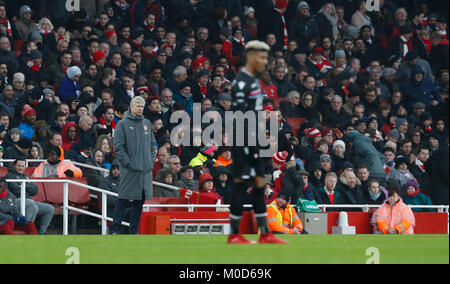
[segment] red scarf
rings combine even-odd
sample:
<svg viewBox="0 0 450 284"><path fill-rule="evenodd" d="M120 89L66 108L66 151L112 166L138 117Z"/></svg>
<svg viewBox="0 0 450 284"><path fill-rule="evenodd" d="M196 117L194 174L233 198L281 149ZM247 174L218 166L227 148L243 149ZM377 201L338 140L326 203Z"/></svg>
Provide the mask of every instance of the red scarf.
<svg viewBox="0 0 450 284"><path fill-rule="evenodd" d="M7 27L7 31L9 36L12 37L12 29L9 21L5 16L4 18L0 18L0 23L1 23L5 26Z"/></svg>
<svg viewBox="0 0 450 284"><path fill-rule="evenodd" d="M407 194L406 192L407 196L412 197L416 196L419 192L419 191L417 188L416 191L412 193L407 192Z"/></svg>
<svg viewBox="0 0 450 284"><path fill-rule="evenodd" d="M350 82L348 83L344 86L342 88L346 96L347 98L350 93L350 92L348 89L349 85L350 86Z"/></svg>
<svg viewBox="0 0 450 284"><path fill-rule="evenodd" d="M7 195L8 191L6 189L4 192L0 193L0 198L5 198Z"/></svg>
<svg viewBox="0 0 450 284"><path fill-rule="evenodd" d="M421 39L428 52L430 52L432 48L431 40L430 39L426 40L422 38Z"/></svg>
<svg viewBox="0 0 450 284"><path fill-rule="evenodd" d="M407 47L406 47L408 51L414 50L413 49L412 42L411 40L405 41L404 42L403 38L399 38L401 39L404 46L404 48L406 44Z"/></svg>
<svg viewBox="0 0 450 284"><path fill-rule="evenodd" d="M100 124L106 126L106 123L103 117L101 117L100 120ZM112 129L115 129L116 127L116 123L113 119L112 124Z"/></svg>
<svg viewBox="0 0 450 284"><path fill-rule="evenodd" d="M200 90L204 98L206 96L207 92L207 87L205 84L204 86L199 83Z"/></svg>
<svg viewBox="0 0 450 284"><path fill-rule="evenodd" d="M333 194L330 194L328 195L330 200L330 203L333 204L335 203L335 194L333 191Z"/></svg>
<svg viewBox="0 0 450 284"><path fill-rule="evenodd" d="M34 71L38 71L40 70L40 66L36 64L33 63L31 59L27 59L26 65L32 70Z"/></svg>
<svg viewBox="0 0 450 284"><path fill-rule="evenodd" d="M312 54L309 58L314 65L320 70L324 69L322 68L332 69L331 62L330 64L329 60L324 57L322 57L322 61L320 62L315 62L313 57Z"/></svg>

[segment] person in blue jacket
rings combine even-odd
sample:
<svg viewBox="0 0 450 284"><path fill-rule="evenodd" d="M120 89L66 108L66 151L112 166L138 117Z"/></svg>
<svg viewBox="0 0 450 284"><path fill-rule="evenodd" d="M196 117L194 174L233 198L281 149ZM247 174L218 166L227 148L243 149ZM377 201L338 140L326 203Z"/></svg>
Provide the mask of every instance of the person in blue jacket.
<svg viewBox="0 0 450 284"><path fill-rule="evenodd" d="M78 98L81 89L78 81L79 81L80 78L82 73L80 68L76 66L69 67L66 72L67 76L67 77L60 81L57 92L57 96L59 97L61 101L68 103L72 98Z"/></svg>
<svg viewBox="0 0 450 284"><path fill-rule="evenodd" d="M419 185L416 180L411 179L407 181L406 186L406 192L402 197L403 200L405 204L412 205L433 205L431 198L421 192L420 193ZM434 209L424 208L413 208L412 210L415 212L432 212L436 211Z"/></svg>
<svg viewBox="0 0 450 284"><path fill-rule="evenodd" d="M407 105L410 110L412 110L415 103L420 102L424 103L428 112L432 106L438 105L439 101L439 94L435 86L430 78L425 77L425 72L420 65L415 65L411 71L411 76L409 81L405 81L401 86L402 93L404 94Z"/></svg>

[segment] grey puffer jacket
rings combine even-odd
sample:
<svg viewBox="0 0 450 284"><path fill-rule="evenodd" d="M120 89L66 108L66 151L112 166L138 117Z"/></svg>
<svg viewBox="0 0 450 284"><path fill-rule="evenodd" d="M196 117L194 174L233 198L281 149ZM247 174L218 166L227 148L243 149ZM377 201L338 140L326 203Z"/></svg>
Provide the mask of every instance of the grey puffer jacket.
<svg viewBox="0 0 450 284"><path fill-rule="evenodd" d="M4 225L8 220L12 220L15 217L20 215L19 209L14 206L14 201L17 197L15 195L8 191L6 196L4 198L0 198L0 226Z"/></svg>

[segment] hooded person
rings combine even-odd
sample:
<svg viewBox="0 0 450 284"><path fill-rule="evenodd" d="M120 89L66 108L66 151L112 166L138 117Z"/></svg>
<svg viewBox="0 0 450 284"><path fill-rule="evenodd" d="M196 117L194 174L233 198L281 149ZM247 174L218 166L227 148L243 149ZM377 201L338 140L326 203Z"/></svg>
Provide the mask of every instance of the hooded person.
<svg viewBox="0 0 450 284"><path fill-rule="evenodd" d="M71 162L67 160L60 160L61 153L61 149L56 146L52 146L47 154L47 160L39 165L34 171L32 175L33 178L43 178L47 177L62 178L82 178L82 171Z"/></svg>
<svg viewBox="0 0 450 284"><path fill-rule="evenodd" d="M303 179L298 171L298 167L295 161L291 160L286 163L283 180L283 191L289 192L291 196L291 200L294 204L300 198L304 195L303 190L305 186ZM281 195L281 190L280 193Z"/></svg>
<svg viewBox="0 0 450 284"><path fill-rule="evenodd" d="M405 80L403 84L401 84L401 90L404 95L405 93L405 101L409 102L408 108L412 110L415 103L420 102L426 105L426 110L430 110L433 101L439 102L439 95L435 86L430 78L425 77L425 71L420 65L416 65L412 67L410 80Z"/></svg>
<svg viewBox="0 0 450 284"><path fill-rule="evenodd" d="M354 164L359 165L365 165L367 166L372 178L382 181L386 180L386 173L384 169L384 163L385 159L384 155L375 148L370 140L370 138L362 134L357 131L351 131L348 136L350 142L351 154L352 155Z"/></svg>
<svg viewBox="0 0 450 284"><path fill-rule="evenodd" d="M106 175L106 171L103 171L86 168L83 168L83 176L86 177L88 185L96 187L99 187L99 185L101 181ZM91 153L90 157L86 164L89 165L99 168L107 169L106 168L104 164L105 162L105 157L103 152L102 151L98 149L94 149Z"/></svg>
<svg viewBox="0 0 450 284"><path fill-rule="evenodd" d="M81 90L81 88L78 82L80 78L82 73L80 68L76 66L72 66L67 69L66 73L67 77L62 80L59 84L57 92L57 96L61 99L61 101L68 103L71 99L76 98L78 98Z"/></svg>
<svg viewBox="0 0 450 284"><path fill-rule="evenodd" d="M226 167L223 166L219 166L215 168L214 175L214 183L216 190L216 191L222 198L224 204L231 204L231 200L233 184L231 173L230 169ZM247 201L250 202L250 196ZM251 203L247 203L245 204L249 204Z"/></svg>
<svg viewBox="0 0 450 284"><path fill-rule="evenodd" d="M406 192L402 197L404 203L408 205L433 205L431 198L421 192L419 186L418 182L415 180L411 179L406 182ZM415 208L411 211L418 212L434 212L434 209L420 208Z"/></svg>
<svg viewBox="0 0 450 284"><path fill-rule="evenodd" d="M61 134L63 142L62 141L62 146L65 152L68 152L74 144L78 143L79 135L79 130L77 124L73 122L68 122L63 128ZM75 132L74 130L70 128L75 128Z"/></svg>
<svg viewBox="0 0 450 284"><path fill-rule="evenodd" d="M198 191L206 196L210 197L214 199L223 201L222 197L217 193L215 188L214 185L214 180L211 174L207 173L202 173L199 178L199 182Z"/></svg>

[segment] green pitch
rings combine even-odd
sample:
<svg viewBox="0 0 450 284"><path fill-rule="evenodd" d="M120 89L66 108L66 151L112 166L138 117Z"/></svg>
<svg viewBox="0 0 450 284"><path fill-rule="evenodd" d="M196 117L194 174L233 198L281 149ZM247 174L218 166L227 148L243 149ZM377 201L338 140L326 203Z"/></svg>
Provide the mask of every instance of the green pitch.
<svg viewBox="0 0 450 284"><path fill-rule="evenodd" d="M312 263L349 263L362 264L378 260L380 264L397 263L449 263L449 235L383 236L377 235L367 235L345 236L329 235L321 236L315 235L281 236L282 239L290 241L290 245L226 245L226 236L220 235L185 235L97 236L87 235L65 236L0 236L0 242L2 246L0 253L0 263L48 263L61 264L78 260L80 264L97 263L119 263L178 264L266 264L285 263L289 264ZM249 235L248 239L257 240L257 235Z"/></svg>

